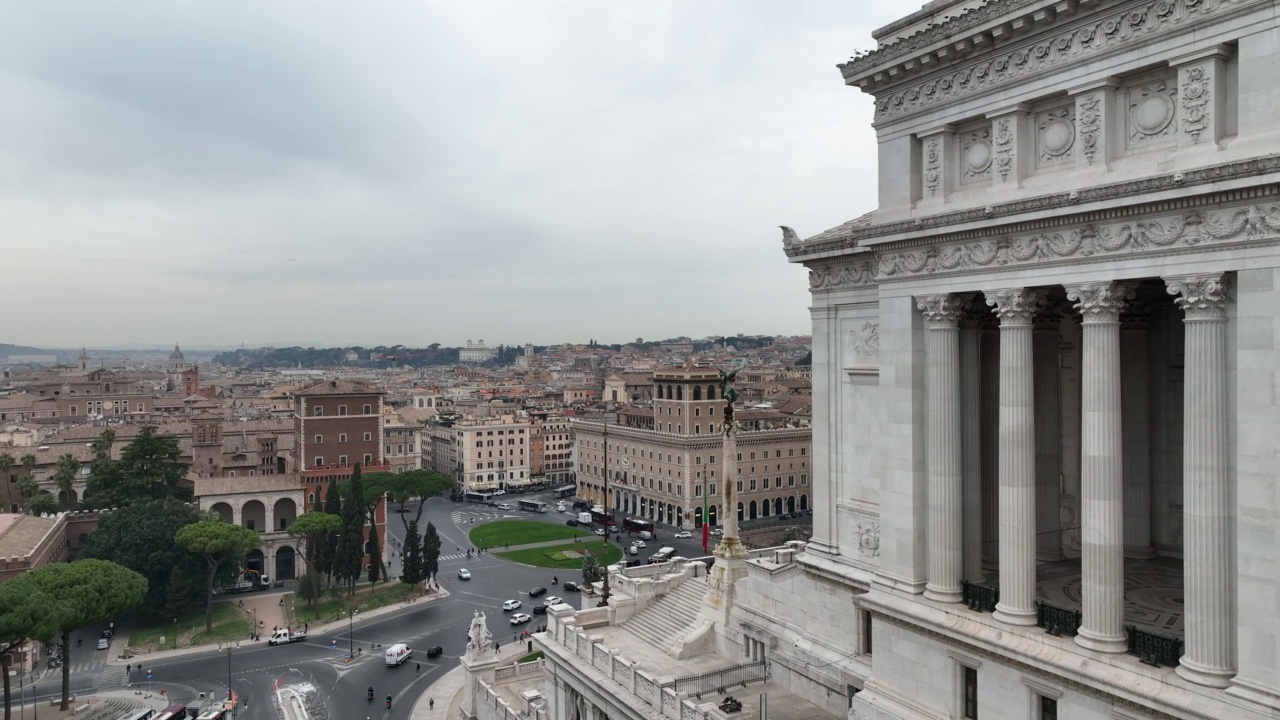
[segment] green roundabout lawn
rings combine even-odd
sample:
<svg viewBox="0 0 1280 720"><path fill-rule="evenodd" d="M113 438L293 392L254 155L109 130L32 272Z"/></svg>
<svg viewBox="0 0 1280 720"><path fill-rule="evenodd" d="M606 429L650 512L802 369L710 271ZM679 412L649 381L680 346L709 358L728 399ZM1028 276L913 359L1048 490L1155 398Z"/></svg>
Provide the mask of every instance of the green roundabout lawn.
<svg viewBox="0 0 1280 720"><path fill-rule="evenodd" d="M567 539L591 535L587 532L574 527L536 521L516 520L501 520L478 525L469 531L469 539L474 546L488 549Z"/></svg>
<svg viewBox="0 0 1280 720"><path fill-rule="evenodd" d="M573 570L581 569L583 553L588 551L600 554L602 542L596 540L577 543L572 542L551 546L496 553L501 558L524 564L554 569ZM606 558L601 564L606 565L616 563L622 559L622 549L615 543L609 543Z"/></svg>

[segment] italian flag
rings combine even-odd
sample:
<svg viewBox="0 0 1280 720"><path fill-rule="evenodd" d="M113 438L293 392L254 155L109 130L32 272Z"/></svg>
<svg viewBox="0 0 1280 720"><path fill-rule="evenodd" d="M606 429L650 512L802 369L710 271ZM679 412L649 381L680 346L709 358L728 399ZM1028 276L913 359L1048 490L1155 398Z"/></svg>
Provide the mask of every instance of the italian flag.
<svg viewBox="0 0 1280 720"><path fill-rule="evenodd" d="M707 485L704 483L703 504L703 508L702 543L704 553L708 552L709 538L709 519L708 510Z"/></svg>

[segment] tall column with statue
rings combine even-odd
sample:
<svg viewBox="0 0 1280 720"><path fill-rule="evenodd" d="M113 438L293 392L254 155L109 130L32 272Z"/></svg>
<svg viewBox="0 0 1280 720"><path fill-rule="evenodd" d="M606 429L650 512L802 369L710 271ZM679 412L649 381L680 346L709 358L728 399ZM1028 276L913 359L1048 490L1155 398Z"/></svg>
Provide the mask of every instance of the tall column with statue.
<svg viewBox="0 0 1280 720"><path fill-rule="evenodd" d="M745 560L748 556L746 548L739 540L736 496L737 468L736 436L740 428L734 417L734 402L738 399L734 383L738 370L730 371L722 370L719 383L724 406L723 422L721 426L722 442L722 467L719 490L720 507L717 516L721 521L723 534L714 552L715 562L711 570L708 591L704 605L703 616L719 624L727 623L734 583L746 576Z"/></svg>

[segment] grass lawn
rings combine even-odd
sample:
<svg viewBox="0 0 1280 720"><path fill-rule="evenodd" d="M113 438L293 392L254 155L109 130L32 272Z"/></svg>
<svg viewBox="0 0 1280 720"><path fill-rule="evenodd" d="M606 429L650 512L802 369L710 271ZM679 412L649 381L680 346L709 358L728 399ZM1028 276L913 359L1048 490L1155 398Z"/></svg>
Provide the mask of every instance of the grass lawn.
<svg viewBox="0 0 1280 720"><path fill-rule="evenodd" d="M581 569L583 552L588 549L596 553L600 553L601 541L593 540L592 542L570 543L546 547L496 553L499 557L523 564L556 569ZM614 543L609 543L607 558L600 564L605 565L616 563L623 558L622 550Z"/></svg>
<svg viewBox="0 0 1280 720"><path fill-rule="evenodd" d="M295 596L292 599L294 610L293 624L328 622L344 618L349 607L356 607L361 613L406 600L414 590L414 586L393 581L389 583L380 583L372 593L367 586L357 587L355 595L348 597L343 591L337 600L328 596L317 602L315 609L308 607L305 601Z"/></svg>
<svg viewBox="0 0 1280 720"><path fill-rule="evenodd" d="M588 536L591 534L578 528L536 521L514 520L502 520L479 525L470 531L469 538L473 545L487 549L503 547L507 545L519 545Z"/></svg>
<svg viewBox="0 0 1280 720"><path fill-rule="evenodd" d="M536 651L536 652L526 655L518 659L516 663L521 663L532 662L544 658L544 651Z"/></svg>
<svg viewBox="0 0 1280 720"><path fill-rule="evenodd" d="M213 633L205 633L205 614L203 610L194 611L178 619L177 623L158 620L136 628L129 636L128 650L136 653L188 647L232 640L247 640L250 634L251 622L249 615L230 602L220 602L213 605Z"/></svg>

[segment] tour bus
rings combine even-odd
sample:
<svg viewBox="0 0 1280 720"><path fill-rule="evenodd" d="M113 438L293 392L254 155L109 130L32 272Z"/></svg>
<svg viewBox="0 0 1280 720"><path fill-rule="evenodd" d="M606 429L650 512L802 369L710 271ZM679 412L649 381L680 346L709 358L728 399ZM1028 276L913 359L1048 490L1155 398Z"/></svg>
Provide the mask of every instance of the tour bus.
<svg viewBox="0 0 1280 720"><path fill-rule="evenodd" d="M486 503L491 502L494 495L493 493L479 492L473 491L469 491L464 494L464 498L467 502L482 503Z"/></svg>
<svg viewBox="0 0 1280 720"><path fill-rule="evenodd" d="M650 539L654 530L653 522L644 519L630 517L623 520L623 528L629 532L640 533L650 533L650 536L643 539Z"/></svg>
<svg viewBox="0 0 1280 720"><path fill-rule="evenodd" d="M535 500L526 500L522 499L517 501L517 508L521 510L540 513L544 513L548 512L548 506L546 502Z"/></svg>
<svg viewBox="0 0 1280 720"><path fill-rule="evenodd" d="M576 493L576 485L567 485L559 488L555 491L557 496L561 498L570 497Z"/></svg>

